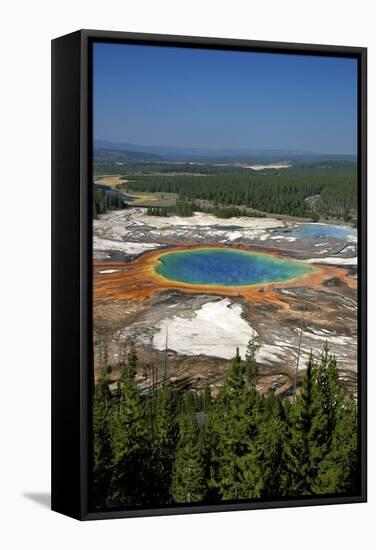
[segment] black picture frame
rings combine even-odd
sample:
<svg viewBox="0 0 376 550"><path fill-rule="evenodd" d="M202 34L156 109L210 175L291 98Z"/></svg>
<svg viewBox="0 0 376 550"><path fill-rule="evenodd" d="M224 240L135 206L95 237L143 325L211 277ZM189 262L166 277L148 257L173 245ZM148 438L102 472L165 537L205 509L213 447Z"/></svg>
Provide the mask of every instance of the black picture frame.
<svg viewBox="0 0 376 550"><path fill-rule="evenodd" d="M77 519L84 520L242 510L299 506L366 502L367 496L367 309L367 192L367 48L179 36L88 30L81 30L52 40L52 509ZM289 54L352 57L358 60L358 159L359 213L358 217L359 253L358 318L358 359L359 444L361 475L361 491L357 496L329 496L233 502L215 505L183 505L148 509L91 511L89 505L91 404L92 380L92 226L92 192L91 188L92 142L91 43L103 41L151 45L282 53Z"/></svg>

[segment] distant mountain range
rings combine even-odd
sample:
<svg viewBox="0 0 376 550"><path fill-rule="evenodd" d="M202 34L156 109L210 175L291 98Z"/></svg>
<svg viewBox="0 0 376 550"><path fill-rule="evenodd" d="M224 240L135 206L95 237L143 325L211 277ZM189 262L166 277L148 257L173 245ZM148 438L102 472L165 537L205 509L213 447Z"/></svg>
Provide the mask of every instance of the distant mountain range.
<svg viewBox="0 0 376 550"><path fill-rule="evenodd" d="M356 160L356 155L323 154L314 152L286 149L273 149L221 148L170 147L168 146L151 146L129 143L118 143L101 140L94 140L95 159L102 156L108 156L109 152L113 152L113 160L116 160L116 151L120 152L128 158L128 160L151 161L174 161L229 162L280 162L284 161L303 162L314 162L322 160ZM99 152L106 151L105 155Z"/></svg>
<svg viewBox="0 0 376 550"><path fill-rule="evenodd" d="M101 147L99 148L95 148L94 155L95 161L100 162L114 162L139 161L163 161L166 159L160 155L147 152L133 150L129 150L125 148L105 148Z"/></svg>

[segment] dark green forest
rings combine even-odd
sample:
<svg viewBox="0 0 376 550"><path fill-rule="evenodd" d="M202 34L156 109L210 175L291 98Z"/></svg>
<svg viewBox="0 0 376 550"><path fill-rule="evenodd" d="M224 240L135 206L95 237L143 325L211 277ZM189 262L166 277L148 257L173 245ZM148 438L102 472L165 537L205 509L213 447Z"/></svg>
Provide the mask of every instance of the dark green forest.
<svg viewBox="0 0 376 550"><path fill-rule="evenodd" d="M95 386L93 401L93 440L92 503L95 508L153 506L200 502L213 503L232 500L287 497L307 495L356 494L359 488L357 418L356 401L342 390L339 381L336 359L326 345L319 359L310 356L305 375L297 395L280 397L271 390L263 396L256 389L255 341L251 339L244 361L237 352L217 397L213 398L208 388L202 391L177 390L167 382L156 384L152 365L145 365L143 390L135 378L138 359L133 343L129 347L126 359L122 362L116 391L109 391L110 367L104 365L101 377Z"/></svg>
<svg viewBox="0 0 376 550"><path fill-rule="evenodd" d="M196 212L203 212L214 215L219 218L226 218L246 216L255 217L265 217L265 214L249 209L239 208L235 206L226 206L228 207L217 206L213 207L205 206L197 202L183 199L178 199L175 204L167 207L147 207L147 215L158 216L166 216L170 214L175 214L179 216L186 217L192 216Z"/></svg>
<svg viewBox="0 0 376 550"><path fill-rule="evenodd" d="M93 218L96 219L99 214L103 214L109 210L120 209L124 207L124 202L120 194L116 191L111 191L108 187L97 185L93 185Z"/></svg>
<svg viewBox="0 0 376 550"><path fill-rule="evenodd" d="M357 176L354 164L354 169L304 169L292 171L282 171L272 170L256 174L241 174L235 173L199 176L180 175L174 176L153 175L149 176L134 176L127 186L128 190L136 192L163 192L176 193L181 201L195 202L204 201L206 207L221 208L236 207L242 210L251 209L255 211L307 218L316 221L322 216L350 221L356 216L357 202Z"/></svg>

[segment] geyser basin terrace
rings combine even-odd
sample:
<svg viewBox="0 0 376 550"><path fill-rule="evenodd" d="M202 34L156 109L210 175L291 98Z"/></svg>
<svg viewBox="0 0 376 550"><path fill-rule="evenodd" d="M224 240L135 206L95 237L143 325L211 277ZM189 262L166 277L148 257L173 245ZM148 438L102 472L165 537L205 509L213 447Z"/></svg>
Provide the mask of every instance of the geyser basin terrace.
<svg viewBox="0 0 376 550"><path fill-rule="evenodd" d="M154 272L166 280L192 285L225 286L231 287L236 286L247 286L281 282L302 277L302 276L316 272L315 268L301 262L278 258L268 254L252 252L243 250L227 248L207 248L203 247L189 250L169 252L160 255Z"/></svg>

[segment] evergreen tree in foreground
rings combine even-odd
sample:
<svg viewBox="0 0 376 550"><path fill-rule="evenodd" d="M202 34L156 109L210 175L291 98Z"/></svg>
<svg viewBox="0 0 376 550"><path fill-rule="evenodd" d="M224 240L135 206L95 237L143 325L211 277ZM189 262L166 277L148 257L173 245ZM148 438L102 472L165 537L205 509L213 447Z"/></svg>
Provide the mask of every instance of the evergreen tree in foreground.
<svg viewBox="0 0 376 550"><path fill-rule="evenodd" d="M135 346L133 340L129 340L129 350L127 356L128 362L128 366L130 370L132 375L135 376L136 372L137 364L137 354Z"/></svg>
<svg viewBox="0 0 376 550"><path fill-rule="evenodd" d="M291 456L292 463L291 469L295 475L292 476L290 491L294 494L305 495L313 494L313 488L319 465L326 451L324 437L327 427L327 423L321 405L321 401L318 389L316 374L317 374L317 366L311 353L307 366L307 370L304 379L301 394L293 405L291 412L292 417L291 442L292 451Z"/></svg>
<svg viewBox="0 0 376 550"><path fill-rule="evenodd" d="M148 434L146 428L145 417L139 389L135 381L131 368L127 367L122 375L121 384L121 395L118 413L114 416L112 437L114 458L113 477L112 483L113 489L113 502L125 506L144 504L148 496L148 446Z"/></svg>
<svg viewBox="0 0 376 550"><path fill-rule="evenodd" d="M340 386L335 356L329 354L329 347L325 344L319 365L310 355L301 394L291 408L291 449L290 454L293 474L290 480L290 486L286 488L289 494L307 495L312 494L326 494L352 491L356 484L357 456L357 427L356 422L357 416L354 402L346 399Z"/></svg>
<svg viewBox="0 0 376 550"><path fill-rule="evenodd" d="M113 462L113 455L111 443L111 425L113 409L111 399L111 394L108 387L107 373L104 371L94 389L93 408L93 497L95 506L104 505L107 499L111 483Z"/></svg>
<svg viewBox="0 0 376 550"><path fill-rule="evenodd" d="M136 379L137 355L134 345L128 346L119 363L119 393L113 396L109 390L107 359L103 361L102 374L95 387L93 398L93 502L96 507L117 506L157 505L192 502L249 499L265 497L336 494L355 494L359 491L358 450L358 413L355 399L345 395L340 385L336 360L326 345L318 362L310 355L300 394L291 400L277 396L271 391L264 396L257 392L247 367L252 364L253 352L243 362L237 352L218 396L212 399L209 387L200 392L192 390L174 391L166 385L157 391L141 393Z"/></svg>
<svg viewBox="0 0 376 550"><path fill-rule="evenodd" d="M256 363L255 358L256 353L260 347L256 340L256 336L254 333L248 343L245 355L245 368L247 385L251 387L256 387L257 373L257 367Z"/></svg>
<svg viewBox="0 0 376 550"><path fill-rule="evenodd" d="M359 490L359 486L360 480L358 466L358 417L356 404L353 400L346 398L341 405L337 412L336 428L333 434L331 447L329 452L321 464L319 470L318 478L315 487L316 494L356 494Z"/></svg>
<svg viewBox="0 0 376 550"><path fill-rule="evenodd" d="M262 400L263 407L258 428L258 435L255 443L256 447L256 459L259 466L258 471L261 481L260 496L271 497L283 496L287 494L290 485L289 470L289 446L290 444L286 410L281 398L275 396L273 392Z"/></svg>
<svg viewBox="0 0 376 550"><path fill-rule="evenodd" d="M171 491L175 502L180 503L200 502L205 499L207 488L205 477L205 473L203 455L203 447L200 432L195 414L193 413L181 414L179 421L179 437L172 479Z"/></svg>
<svg viewBox="0 0 376 550"><path fill-rule="evenodd" d="M176 448L178 432L178 426L176 416L176 401L173 392L165 385L159 393L157 400L156 412L154 424L153 451L153 467L154 493L153 498L159 503L168 503L170 500L170 488Z"/></svg>
<svg viewBox="0 0 376 550"><path fill-rule="evenodd" d="M241 359L237 349L237 354L228 373L221 393L215 406L214 421L214 429L216 433L216 452L213 458L212 477L209 485L217 489L222 499L226 500L230 499L253 498L260 496L262 481L260 477L259 466L256 459L256 449L255 444L259 419L259 396L255 389L247 387L245 366Z"/></svg>

